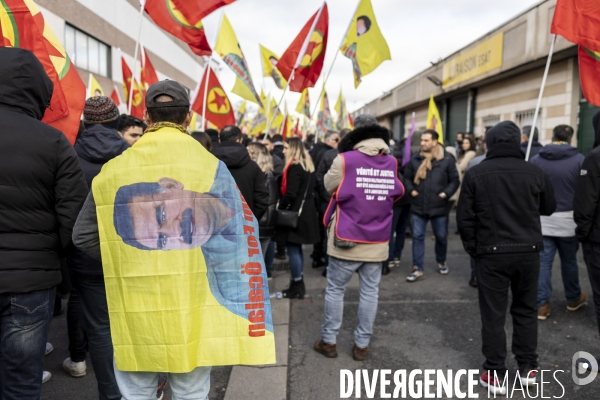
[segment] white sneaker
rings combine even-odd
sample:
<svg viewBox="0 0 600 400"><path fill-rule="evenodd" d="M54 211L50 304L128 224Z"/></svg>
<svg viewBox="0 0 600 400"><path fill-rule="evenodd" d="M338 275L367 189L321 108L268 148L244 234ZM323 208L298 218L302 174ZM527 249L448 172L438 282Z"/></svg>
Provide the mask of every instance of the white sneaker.
<svg viewBox="0 0 600 400"><path fill-rule="evenodd" d="M86 376L86 369L87 367L85 361L81 362L73 362L70 357L63 361L62 365L64 370L74 377L82 377Z"/></svg>
<svg viewBox="0 0 600 400"><path fill-rule="evenodd" d="M439 263L437 264L438 268L440 274L445 275L449 273L449 270L446 263L441 264Z"/></svg>
<svg viewBox="0 0 600 400"><path fill-rule="evenodd" d="M45 383L51 379L52 375L49 371L43 371L43 374L42 383Z"/></svg>
<svg viewBox="0 0 600 400"><path fill-rule="evenodd" d="M53 345L51 343L47 342L46 344L46 348L45 353L46 356L52 352L54 348L53 349Z"/></svg>

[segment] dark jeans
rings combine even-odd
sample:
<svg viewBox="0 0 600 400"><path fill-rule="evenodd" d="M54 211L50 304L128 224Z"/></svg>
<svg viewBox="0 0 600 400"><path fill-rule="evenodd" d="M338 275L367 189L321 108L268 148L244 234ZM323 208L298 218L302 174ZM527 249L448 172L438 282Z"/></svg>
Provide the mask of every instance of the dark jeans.
<svg viewBox="0 0 600 400"><path fill-rule="evenodd" d="M5 400L40 400L41 392L43 368L47 337L52 316L55 298L55 288L45 290L15 294L8 293L0 294L0 399Z"/></svg>
<svg viewBox="0 0 600 400"><path fill-rule="evenodd" d="M430 218L421 216L416 214L412 214L413 253L413 266L415 266L422 272L424 268L425 246L426 227L429 220L431 220L432 229L435 236L435 252L437 264L438 263L442 264L446 262L447 248L447 216L442 216Z"/></svg>
<svg viewBox="0 0 600 400"><path fill-rule="evenodd" d="M85 320L85 326L88 340L90 357L98 384L99 400L121 400L121 395L115 377L113 359L113 349L104 281L103 276L91 276L73 273L73 286L78 291Z"/></svg>
<svg viewBox="0 0 600 400"><path fill-rule="evenodd" d="M324 226L322 223L328 204L320 201L316 205L318 212L319 230L319 234L318 241L313 244L313 251L312 255L315 260L326 257L327 253L327 249L326 238L327 234Z"/></svg>
<svg viewBox="0 0 600 400"><path fill-rule="evenodd" d="M587 242L582 244L584 260L586 264L593 293L593 299L595 310L598 327L600 332L600 244L591 242Z"/></svg>
<svg viewBox="0 0 600 400"><path fill-rule="evenodd" d="M552 268L557 249L560 257L562 278L565 292L565 296L568 302L574 302L578 301L581 295L581 288L579 283L579 279L577 259L577 253L579 246L579 242L576 236L571 237L543 237L544 248L540 254L540 274L538 286L537 307L541 306L549 301L552 293Z"/></svg>
<svg viewBox="0 0 600 400"><path fill-rule="evenodd" d="M88 349L87 337L84 325L85 325L83 311L78 292L76 288L72 288L69 296L67 314L67 327L69 343L69 349L70 357L73 362L81 362L85 361Z"/></svg>
<svg viewBox="0 0 600 400"><path fill-rule="evenodd" d="M512 303L510 307L510 313L513 319L513 328L512 351L519 366L526 364L537 368L537 309L536 305L537 287L539 275L539 253L511 253L505 254L482 256L476 256L476 271L478 283L479 302L482 324L482 352L486 359L483 365L483 370L506 372L505 361L507 356L505 326L506 313L510 289L512 293Z"/></svg>
<svg viewBox="0 0 600 400"><path fill-rule="evenodd" d="M264 256L265 260L265 265L267 272L272 272L273 268L275 252L275 241L274 243L271 239L268 245L267 250Z"/></svg>
<svg viewBox="0 0 600 400"><path fill-rule="evenodd" d="M409 204L402 206L395 206L393 209L393 214L392 227L389 248L389 256L388 260L392 260L395 258L401 259L403 249L405 242L405 235L408 222L410 218L410 209L411 205Z"/></svg>
<svg viewBox="0 0 600 400"><path fill-rule="evenodd" d="M292 278L295 281L302 279L303 273L304 258L302 248L302 244L287 242L286 244Z"/></svg>

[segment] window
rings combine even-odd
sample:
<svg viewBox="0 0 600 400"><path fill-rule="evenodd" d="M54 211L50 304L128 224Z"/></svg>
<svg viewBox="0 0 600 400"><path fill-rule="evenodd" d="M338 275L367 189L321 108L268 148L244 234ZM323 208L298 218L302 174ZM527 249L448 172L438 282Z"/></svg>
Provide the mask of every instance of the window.
<svg viewBox="0 0 600 400"><path fill-rule="evenodd" d="M517 124L521 129L525 126L532 126L534 117L535 110L528 110L527 111L517 112L515 115ZM539 133L541 130L541 110L540 108L536 122L536 126Z"/></svg>
<svg viewBox="0 0 600 400"><path fill-rule="evenodd" d="M69 56L77 67L105 77L110 77L110 47L94 38L70 25L66 25L65 30L65 47Z"/></svg>
<svg viewBox="0 0 600 400"><path fill-rule="evenodd" d="M500 122L500 115L491 115L487 116L482 118L482 119L484 130L487 131L487 130Z"/></svg>

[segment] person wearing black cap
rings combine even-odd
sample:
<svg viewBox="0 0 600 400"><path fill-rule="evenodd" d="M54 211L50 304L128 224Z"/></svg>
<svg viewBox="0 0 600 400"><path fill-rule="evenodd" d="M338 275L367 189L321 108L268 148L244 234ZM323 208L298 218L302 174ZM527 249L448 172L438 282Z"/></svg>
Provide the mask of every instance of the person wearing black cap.
<svg viewBox="0 0 600 400"><path fill-rule="evenodd" d="M600 110L594 116L592 121L595 132L594 148L584 159L579 175L575 193L574 205L574 219L577 226L576 234L582 245L584 259L587 267L589 278L593 293L593 298L596 317L599 330L600 330L600 205ZM591 363L588 363L589 368L591 372Z"/></svg>
<svg viewBox="0 0 600 400"><path fill-rule="evenodd" d="M510 288L512 292L512 303L510 309L513 320L513 334L512 349L519 367L519 377L524 385L535 385L537 364L537 286L540 267L539 251L544 247L539 215L550 215L557 209L552 183L542 169L525 161L519 146L521 132L513 122L505 121L496 125L486 133L487 157L478 165L466 171L462 185L457 211L457 222L463 245L468 254L475 258L482 326L482 350L486 359L480 377L481 384L495 394L506 394L506 387L500 386L495 374L502 380L506 372L506 337L504 328Z"/></svg>

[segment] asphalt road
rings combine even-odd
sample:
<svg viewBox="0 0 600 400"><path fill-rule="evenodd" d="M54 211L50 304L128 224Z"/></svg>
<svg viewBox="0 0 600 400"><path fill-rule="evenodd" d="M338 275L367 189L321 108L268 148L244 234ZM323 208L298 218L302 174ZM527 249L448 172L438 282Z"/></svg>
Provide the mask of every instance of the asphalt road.
<svg viewBox="0 0 600 400"><path fill-rule="evenodd" d="M292 300L291 308L288 389L290 400L340 399L340 369L368 369L370 377L375 369L405 370L422 369L479 369L484 361L481 351L480 320L477 296L477 290L468 286L470 271L469 257L464 253L458 236L454 235L455 225L451 222L448 261L450 275L438 275L433 252L434 241L428 238L426 244L425 280L409 284L405 279L411 268L411 240L407 239L401 267L393 269L391 274L381 278L379 304L368 360L357 362L352 359L353 333L357 323L358 281L356 274L346 292L343 324L338 337L338 358L328 359L312 350L313 343L320 337L326 281L321 275L322 269L314 270L307 266L305 272L308 297L303 300ZM582 350L600 356L600 343L592 303L576 312L567 312L559 266L555 263L553 273L553 295L551 301L552 316L538 325L539 337L538 351L540 369L553 371L545 374L544 397L560 397L571 400L600 398L600 377L588 386L575 386L571 377L571 360L575 352ZM512 321L508 315L506 325L508 354L507 366L514 375L517 365L510 351L512 331ZM580 258L580 279L582 288L592 295L584 263ZM486 390L478 386L475 392L482 398L488 398ZM552 377L555 370L565 370L556 375L565 390ZM521 391L513 392L513 398L524 398ZM374 398L380 398L380 389L378 385ZM309 261L310 249L306 249L306 257ZM466 388L466 378L461 386ZM366 398L363 386L362 398Z"/></svg>

